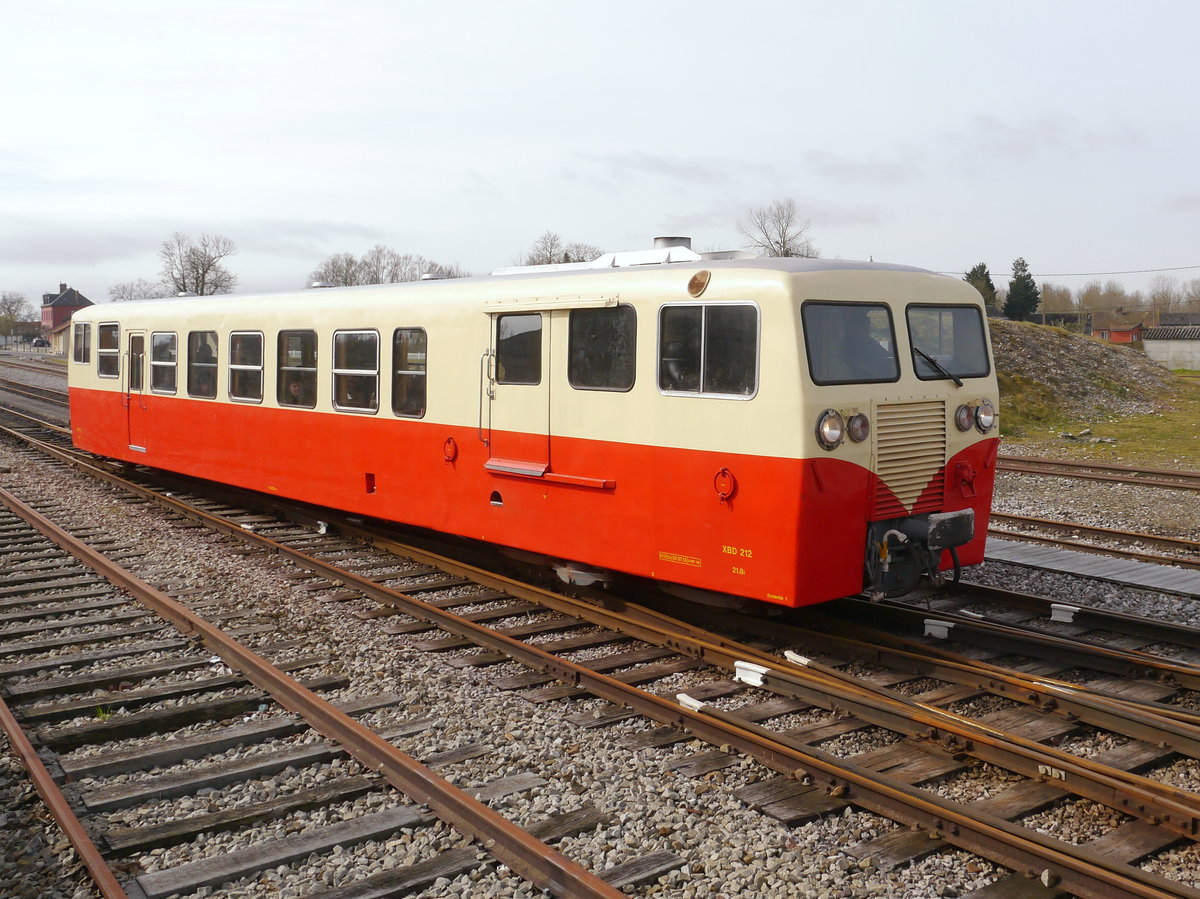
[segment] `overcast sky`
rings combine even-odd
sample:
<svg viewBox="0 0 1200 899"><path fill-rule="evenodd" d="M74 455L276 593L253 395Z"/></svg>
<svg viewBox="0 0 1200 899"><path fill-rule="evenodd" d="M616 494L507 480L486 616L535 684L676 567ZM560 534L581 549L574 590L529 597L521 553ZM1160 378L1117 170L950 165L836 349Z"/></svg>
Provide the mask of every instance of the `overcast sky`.
<svg viewBox="0 0 1200 899"><path fill-rule="evenodd" d="M116 282L159 278L158 248L171 232L222 234L237 243L229 264L244 292L298 288L321 261L337 251L360 254L377 243L479 273L510 264L545 230L610 250L646 248L656 234L690 234L698 251L739 246L736 224L748 207L794 197L823 256L905 263L961 273L983 260L1003 289L1015 257L1024 256L1036 278L1078 289L1090 278L1060 274L1192 267L1168 273L1182 282L1200 277L1200 67L1196 52L1200 4L1181 2L764 2L405 2L401 0L39 2L7 4L0 14L0 289L21 291L35 305L64 281L99 303ZM1154 273L1112 276L1130 288L1146 290Z"/></svg>

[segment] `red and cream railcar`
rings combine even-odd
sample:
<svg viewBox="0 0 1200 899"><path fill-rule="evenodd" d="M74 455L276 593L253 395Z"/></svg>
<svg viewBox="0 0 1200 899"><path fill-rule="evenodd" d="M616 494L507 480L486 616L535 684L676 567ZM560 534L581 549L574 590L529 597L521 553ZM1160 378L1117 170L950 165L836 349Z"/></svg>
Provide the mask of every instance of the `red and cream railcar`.
<svg viewBox="0 0 1200 899"><path fill-rule="evenodd" d="M903 592L925 574L982 560L997 446L997 392L983 307L977 291L960 280L906 267L828 260L767 259L712 261L675 249L655 263L653 252L603 258L604 267L266 295L189 298L92 306L75 314L70 369L71 420L75 445L98 454L514 548L571 564L566 570L628 573L694 591L796 606L861 592Z"/></svg>

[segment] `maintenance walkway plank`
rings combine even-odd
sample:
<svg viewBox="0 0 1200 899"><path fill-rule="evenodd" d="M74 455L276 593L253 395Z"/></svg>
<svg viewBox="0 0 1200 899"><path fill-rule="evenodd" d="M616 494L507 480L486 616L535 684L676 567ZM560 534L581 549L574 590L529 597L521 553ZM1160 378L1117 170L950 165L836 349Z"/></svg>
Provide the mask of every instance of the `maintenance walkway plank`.
<svg viewBox="0 0 1200 899"><path fill-rule="evenodd" d="M1140 561L1120 559L1106 559L1096 554L1077 550L1061 549L1039 544L998 538L988 536L985 553L986 559L1031 567L1039 567L1079 576L1138 586L1146 589L1192 597L1200 597L1200 571Z"/></svg>

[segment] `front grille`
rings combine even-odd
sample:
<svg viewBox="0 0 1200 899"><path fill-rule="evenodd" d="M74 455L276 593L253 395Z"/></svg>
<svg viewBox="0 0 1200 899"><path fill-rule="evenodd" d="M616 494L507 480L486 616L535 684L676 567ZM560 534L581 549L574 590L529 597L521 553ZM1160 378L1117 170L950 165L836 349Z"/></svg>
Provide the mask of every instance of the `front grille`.
<svg viewBox="0 0 1200 899"><path fill-rule="evenodd" d="M946 461L947 423L944 400L932 400L923 402L884 404L877 407L875 415L876 479L874 518L881 519L942 510L944 490L944 470Z"/></svg>

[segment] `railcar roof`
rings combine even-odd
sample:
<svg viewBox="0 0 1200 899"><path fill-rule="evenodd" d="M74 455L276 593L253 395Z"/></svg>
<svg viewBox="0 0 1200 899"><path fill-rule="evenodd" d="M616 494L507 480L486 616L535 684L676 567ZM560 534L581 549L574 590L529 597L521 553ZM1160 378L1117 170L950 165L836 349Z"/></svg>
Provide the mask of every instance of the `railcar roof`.
<svg viewBox="0 0 1200 899"><path fill-rule="evenodd" d="M177 304L204 303L210 308L224 301L244 308L245 302L257 300L317 300L329 290L340 295L351 292L364 298L401 290L420 290L427 293L447 288L456 292L464 288L503 284L507 287L519 282L561 282L565 285L580 279L622 280L667 273L684 273L702 269L759 271L795 274L847 271L905 272L943 278L951 277L922 268L898 264L839 259L805 258L759 258L727 260L708 260L613 267L582 268L568 271L525 272L347 287L327 288L312 288L264 293L176 297L103 304L84 310L85 315L76 314L76 320L90 319L99 320L120 315L122 311L156 312L156 307L180 308Z"/></svg>

